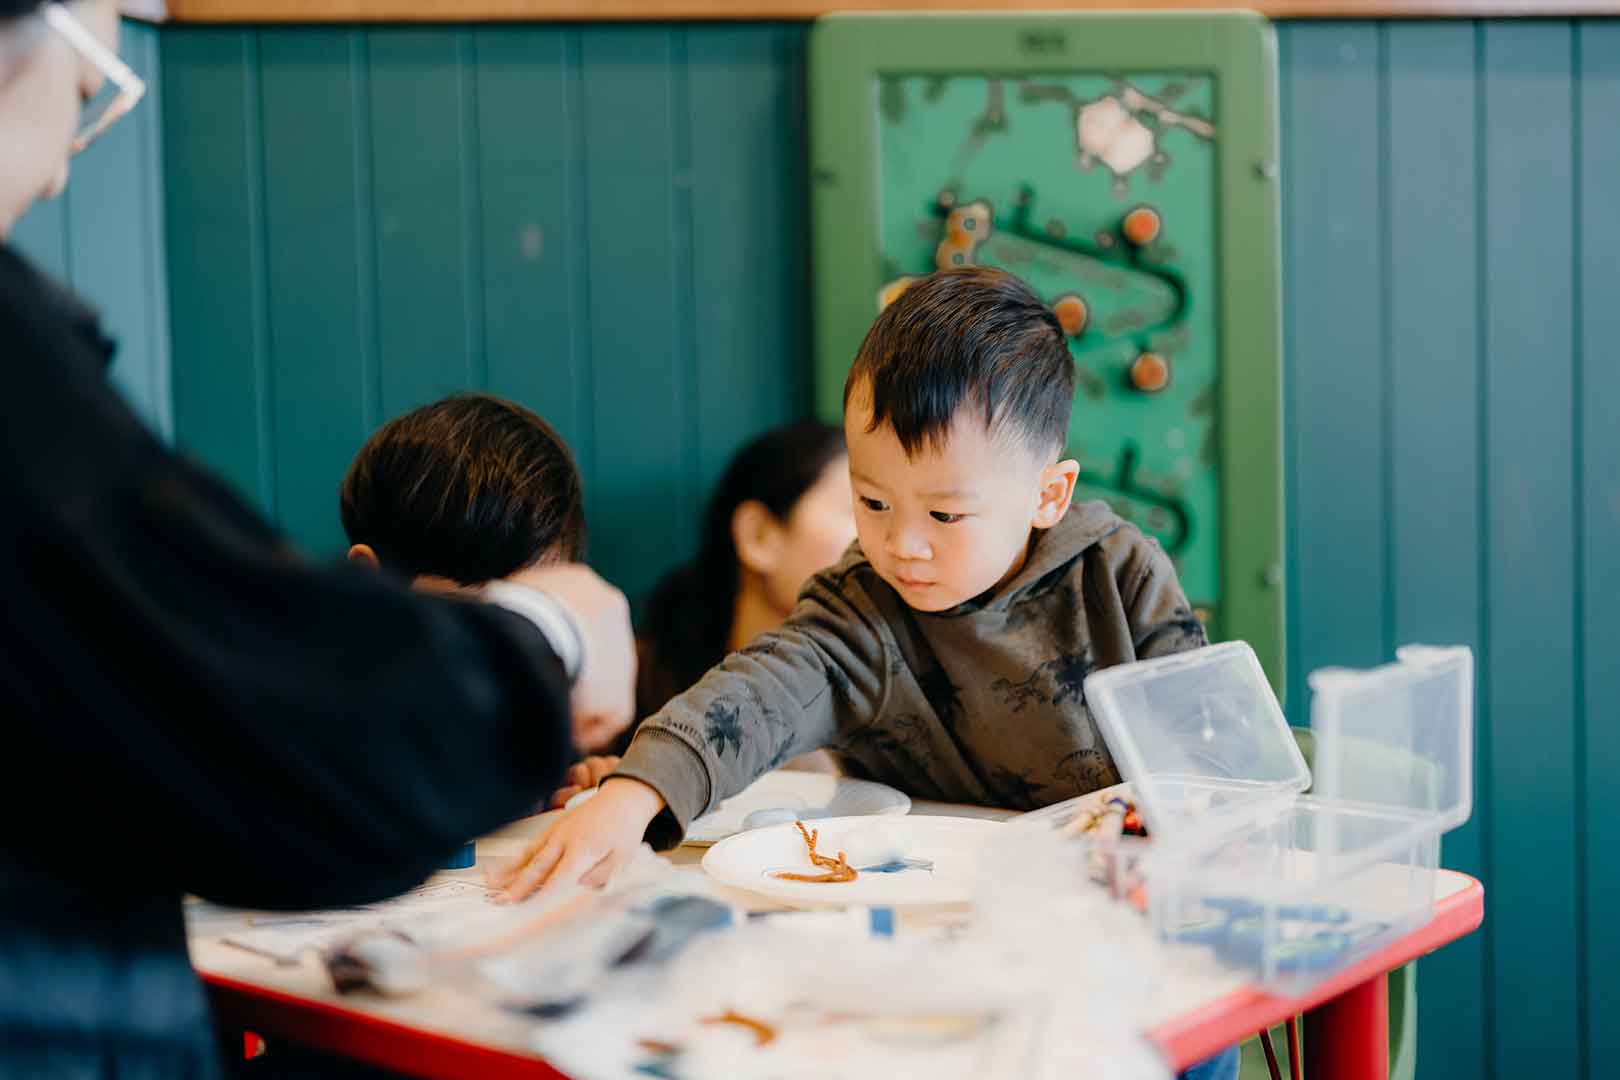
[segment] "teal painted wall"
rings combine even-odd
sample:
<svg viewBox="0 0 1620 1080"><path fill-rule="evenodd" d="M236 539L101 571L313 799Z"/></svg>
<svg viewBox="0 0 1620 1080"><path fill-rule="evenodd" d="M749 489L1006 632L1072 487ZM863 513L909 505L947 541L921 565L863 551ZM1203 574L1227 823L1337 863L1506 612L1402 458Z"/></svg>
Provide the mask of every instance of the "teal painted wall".
<svg viewBox="0 0 1620 1080"><path fill-rule="evenodd" d="M139 276L80 277L103 254L116 266L149 266L159 248L129 228L112 244L84 231L76 193L64 221L29 220L27 243L60 266L73 250L72 276L138 332L121 376L162 413L162 323L169 316L174 439L216 466L310 548L332 552L341 543L333 491L350 454L379 420L450 390L473 385L522 398L553 419L579 452L587 478L597 566L634 594L692 549L697 504L739 441L809 408L801 25L372 29L165 29L160 36L162 162L137 163L147 191L163 176L168 311L116 286ZM1620 201L1620 22L1289 23L1281 25L1291 708L1302 722L1303 674L1322 664L1375 664L1404 641L1468 642L1480 655L1479 763L1474 821L1446 840L1446 862L1487 880L1487 928L1421 964L1421 1077L1601 1077L1620 1054L1620 932L1620 784L1620 626L1602 605L1620 596Z"/></svg>
<svg viewBox="0 0 1620 1080"><path fill-rule="evenodd" d="M122 31L122 51L127 63L148 83L148 99L73 162L72 183L59 199L37 203L13 228L11 241L45 270L69 283L102 312L107 326L120 345L112 370L113 381L147 422L166 435L172 432L171 385L160 157L163 104L160 81L159 32L150 26L126 21Z"/></svg>
<svg viewBox="0 0 1620 1080"><path fill-rule="evenodd" d="M1480 658L1475 818L1445 841L1445 862L1487 881L1487 926L1420 965L1420 1076L1610 1076L1620 1044L1611 1016L1620 1001L1620 945L1611 914L1620 907L1615 771L1620 764L1620 683L1614 658L1620 637L1603 604L1620 598L1620 341L1619 202L1620 23L1525 22L1472 24L1299 24L1282 28L1290 701L1303 702L1303 673L1323 664L1372 664L1408 640L1468 642Z"/></svg>
<svg viewBox="0 0 1620 1080"><path fill-rule="evenodd" d="M549 417L576 450L585 476L594 561L634 596L695 545L696 506L734 450L751 434L806 413L808 398L801 28L747 26L685 31L640 26L578 29L174 30L164 32L165 137L177 443L216 465L308 547L329 552L341 544L335 488L350 457L378 422L456 389L474 386L520 399Z"/></svg>

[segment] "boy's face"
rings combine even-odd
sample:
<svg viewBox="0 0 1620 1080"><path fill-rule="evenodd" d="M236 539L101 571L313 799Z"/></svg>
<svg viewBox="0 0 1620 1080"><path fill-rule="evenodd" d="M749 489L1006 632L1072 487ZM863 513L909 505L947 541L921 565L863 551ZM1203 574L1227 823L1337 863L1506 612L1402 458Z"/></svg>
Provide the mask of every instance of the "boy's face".
<svg viewBox="0 0 1620 1080"><path fill-rule="evenodd" d="M892 427L887 422L868 432L872 414L869 389L858 385L850 396L845 421L857 530L863 551L878 572L912 608L925 612L942 611L972 598L1014 576L1024 564L1032 529L1054 526L1068 510L1078 469L1076 461L1044 461L1018 439L992 435L972 408L959 410L942 445L923 447L909 459Z"/></svg>

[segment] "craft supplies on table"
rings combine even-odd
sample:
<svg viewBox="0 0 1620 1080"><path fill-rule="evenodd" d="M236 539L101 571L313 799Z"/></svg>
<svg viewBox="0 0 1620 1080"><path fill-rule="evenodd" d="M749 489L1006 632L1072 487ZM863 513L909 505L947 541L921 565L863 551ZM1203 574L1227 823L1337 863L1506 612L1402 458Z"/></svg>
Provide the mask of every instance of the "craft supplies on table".
<svg viewBox="0 0 1620 1080"><path fill-rule="evenodd" d="M855 876L847 880L817 882L793 879L792 875L814 872L798 822L743 832L712 846L703 858L703 870L717 881L793 906L855 905L916 906L963 904L971 900L981 850L1006 827L997 822L956 817L884 816L819 819L812 822L820 850L830 855L842 851Z"/></svg>
<svg viewBox="0 0 1620 1080"><path fill-rule="evenodd" d="M1428 919L1433 907L1440 835L1469 817L1472 761L1472 653L1465 648L1404 648L1395 663L1367 671L1325 670L1311 675L1316 756L1313 780L1254 653L1238 641L1092 673L1085 693L1121 772L1140 802L1151 841L1132 857L1154 925L1165 942L1208 949L1220 962L1250 972L1264 987L1295 994Z"/></svg>
<svg viewBox="0 0 1620 1080"><path fill-rule="evenodd" d="M710 846L738 833L757 828L837 817L904 815L911 809L911 797L888 785L858 778L778 768L762 776L751 785L692 822L682 843L689 846ZM589 789L569 799L569 808L593 796L595 789Z"/></svg>

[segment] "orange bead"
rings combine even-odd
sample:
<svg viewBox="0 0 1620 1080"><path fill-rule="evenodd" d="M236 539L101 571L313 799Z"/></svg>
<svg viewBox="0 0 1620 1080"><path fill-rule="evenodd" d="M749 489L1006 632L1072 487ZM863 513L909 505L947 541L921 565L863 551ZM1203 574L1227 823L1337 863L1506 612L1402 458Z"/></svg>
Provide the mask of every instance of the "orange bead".
<svg viewBox="0 0 1620 1080"><path fill-rule="evenodd" d="M1157 210L1147 206L1140 206L1127 213L1122 224L1122 231L1126 239L1135 246L1144 246L1154 241L1160 235L1162 220Z"/></svg>
<svg viewBox="0 0 1620 1080"><path fill-rule="evenodd" d="M1051 307L1057 317L1064 333L1071 337L1078 337L1084 330L1089 320L1089 310L1086 304L1079 296L1071 294L1059 298Z"/></svg>
<svg viewBox="0 0 1620 1080"><path fill-rule="evenodd" d="M989 207L984 202L975 202L954 210L947 216L946 229L948 239L959 245L970 247L980 242L989 235L991 228Z"/></svg>
<svg viewBox="0 0 1620 1080"><path fill-rule="evenodd" d="M1168 361L1159 354L1151 352L1143 352L1136 357L1129 370L1130 381L1135 388L1145 393L1157 392L1165 388L1170 380L1170 367Z"/></svg>
<svg viewBox="0 0 1620 1080"><path fill-rule="evenodd" d="M893 281L884 286L880 291L878 300L880 312L885 309L903 294L910 285L914 282L915 278L910 276L904 276Z"/></svg>
<svg viewBox="0 0 1620 1080"><path fill-rule="evenodd" d="M968 243L959 243L950 239L942 240L936 251L936 267L941 270L973 265L973 255L976 244Z"/></svg>

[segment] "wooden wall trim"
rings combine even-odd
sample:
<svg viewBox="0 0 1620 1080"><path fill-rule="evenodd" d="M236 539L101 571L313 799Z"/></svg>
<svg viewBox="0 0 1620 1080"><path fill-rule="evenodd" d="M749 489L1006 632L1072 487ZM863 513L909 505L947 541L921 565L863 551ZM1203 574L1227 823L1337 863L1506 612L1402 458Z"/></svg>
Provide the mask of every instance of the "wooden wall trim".
<svg viewBox="0 0 1620 1080"><path fill-rule="evenodd" d="M1226 0L122 0L124 14L144 21L186 23L297 23L638 21L805 20L836 12L875 11L967 11L993 8L998 11L1171 10L1222 10L1242 6L1273 18L1415 18L1558 17L1620 14L1620 0L1259 0L1238 5Z"/></svg>

